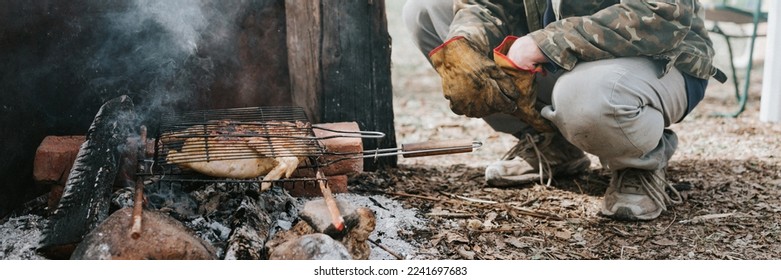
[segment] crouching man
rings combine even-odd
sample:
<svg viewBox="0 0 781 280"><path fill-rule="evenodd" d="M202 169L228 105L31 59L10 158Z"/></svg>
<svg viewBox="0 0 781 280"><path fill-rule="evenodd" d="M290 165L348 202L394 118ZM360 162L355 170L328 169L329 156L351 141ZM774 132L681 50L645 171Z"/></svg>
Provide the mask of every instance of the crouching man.
<svg viewBox="0 0 781 280"><path fill-rule="evenodd" d="M676 133L666 127L681 120L702 100L709 77L724 82L724 74L712 65L714 51L700 14L700 3L695 0L648 1L644 0L409 0L403 9L404 20L416 43L442 78L443 93L454 113L471 117L482 118L496 130L517 136L519 142L499 161L488 166L485 171L487 185L495 187L518 186L549 176L574 175L588 170L591 162L584 152L597 156L604 167L611 171L612 177L604 198L601 214L619 220L652 220L675 204L681 203L681 197L666 180L665 169L678 144Z"/></svg>

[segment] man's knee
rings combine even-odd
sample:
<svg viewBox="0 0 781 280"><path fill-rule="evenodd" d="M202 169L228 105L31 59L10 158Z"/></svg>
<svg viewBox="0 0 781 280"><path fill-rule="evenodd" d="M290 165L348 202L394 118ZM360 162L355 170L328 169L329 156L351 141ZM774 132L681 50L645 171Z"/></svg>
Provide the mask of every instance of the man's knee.
<svg viewBox="0 0 781 280"><path fill-rule="evenodd" d="M624 91L631 90L620 86L626 82L625 76L619 72L601 72L597 79L592 72L571 72L562 76L556 84L553 94L552 105L546 109L545 116L551 120L559 129L567 140L584 151L591 153L600 157L635 156L641 156L655 148L662 134L664 122L661 112L630 97L636 94Z"/></svg>
<svg viewBox="0 0 781 280"><path fill-rule="evenodd" d="M402 18L406 27L412 36L413 41L421 50L425 54L442 43L447 35L450 24L453 18L453 0L411 0L406 2L402 10Z"/></svg>

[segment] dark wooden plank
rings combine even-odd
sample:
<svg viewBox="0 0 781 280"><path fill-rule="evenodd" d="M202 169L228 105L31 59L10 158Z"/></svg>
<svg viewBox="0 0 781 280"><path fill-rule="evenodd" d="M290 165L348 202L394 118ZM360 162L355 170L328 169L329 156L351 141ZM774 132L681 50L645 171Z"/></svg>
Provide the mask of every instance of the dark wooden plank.
<svg viewBox="0 0 781 280"><path fill-rule="evenodd" d="M285 3L281 0L252 0L248 1L207 1L202 8L209 22L204 31L198 46L198 58L209 60L214 64L210 65L212 71L205 74L213 75L213 80L206 91L199 92L199 109L214 109L261 106L292 105L288 68L286 37Z"/></svg>
<svg viewBox="0 0 781 280"><path fill-rule="evenodd" d="M320 122L320 93L322 92L320 55L321 41L321 13L319 0L285 0L288 59L288 65L290 76L290 88L293 105L302 107L311 121L316 123Z"/></svg>
<svg viewBox="0 0 781 280"><path fill-rule="evenodd" d="M380 131L387 135L381 139L364 139L364 149L396 147L395 132L393 125L392 96L392 89L390 71L390 37L387 30L384 1L372 0L355 1L347 2L334 0L322 0L322 72L323 90L322 121L327 122L356 121L362 130ZM365 160L365 169L373 170L380 166L395 166L397 157L384 157L377 160Z"/></svg>

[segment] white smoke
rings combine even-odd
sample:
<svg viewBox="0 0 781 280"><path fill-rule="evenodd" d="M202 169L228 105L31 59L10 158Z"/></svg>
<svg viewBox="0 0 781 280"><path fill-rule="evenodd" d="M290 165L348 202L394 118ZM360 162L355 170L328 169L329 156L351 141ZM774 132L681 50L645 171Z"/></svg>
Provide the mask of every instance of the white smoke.
<svg viewBox="0 0 781 280"><path fill-rule="evenodd" d="M129 28L135 25L139 28L143 28L143 23L148 20L155 22L165 29L179 49L189 54L194 54L198 47L198 43L201 39L202 35L208 24L207 19L202 9L200 0L135 0L134 2L137 13L127 13L125 18L121 19Z"/></svg>

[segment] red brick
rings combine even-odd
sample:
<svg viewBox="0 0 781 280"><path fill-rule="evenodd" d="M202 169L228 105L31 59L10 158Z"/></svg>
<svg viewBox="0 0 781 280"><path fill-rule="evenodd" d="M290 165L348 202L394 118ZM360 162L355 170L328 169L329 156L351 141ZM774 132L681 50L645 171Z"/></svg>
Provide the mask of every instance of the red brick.
<svg viewBox="0 0 781 280"><path fill-rule="evenodd" d="M34 165L33 176L36 186L40 188L50 188L50 193L48 203L49 209L55 209L58 203L70 172L82 143L86 140L85 136L47 136L38 147L34 160Z"/></svg>
<svg viewBox="0 0 781 280"><path fill-rule="evenodd" d="M64 185L66 181L81 145L85 140L85 136L46 136L36 151L34 162L33 179L38 183L48 184L57 183Z"/></svg>
<svg viewBox="0 0 781 280"><path fill-rule="evenodd" d="M321 146L325 149L327 154L322 158L321 162L328 163L335 160L342 159L351 156L358 156L363 154L362 138L353 137L334 137L320 140ZM320 169L325 176L336 175L353 175L363 172L363 158L356 158L354 159L348 159L328 164ZM357 122L341 122L339 123L333 123L317 124L314 126L318 127L340 131L353 132L360 132ZM317 138L324 138L336 135L340 135L340 133L314 128L314 133ZM293 175L297 177L316 177L312 169L300 169ZM328 155L328 153L341 153L347 155ZM347 136L355 136L358 134L347 134Z"/></svg>
<svg viewBox="0 0 781 280"><path fill-rule="evenodd" d="M304 180L302 181L288 181L283 183L283 187L289 192L291 196L298 197L317 197L322 196L318 181L314 180ZM336 175L334 176L326 176L327 183L333 194L334 193L344 193L348 192L347 188L348 182L348 175Z"/></svg>

